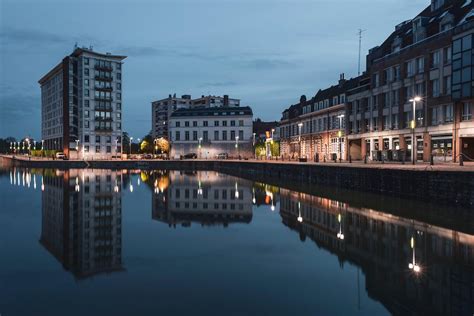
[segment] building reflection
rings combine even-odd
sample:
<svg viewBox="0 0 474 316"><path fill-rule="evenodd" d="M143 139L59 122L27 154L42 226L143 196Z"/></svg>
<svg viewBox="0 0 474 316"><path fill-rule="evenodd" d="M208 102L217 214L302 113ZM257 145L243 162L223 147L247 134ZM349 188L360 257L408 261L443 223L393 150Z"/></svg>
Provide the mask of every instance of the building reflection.
<svg viewBox="0 0 474 316"><path fill-rule="evenodd" d="M153 186L152 209L152 219L166 223L171 227L179 225L186 227L190 226L193 222L201 224L202 226L221 225L225 227L233 223L250 223L252 219L252 182L230 176L209 171L186 172L180 171L163 171L150 174L148 183Z"/></svg>
<svg viewBox="0 0 474 316"><path fill-rule="evenodd" d="M370 209L358 208L336 201L284 189L280 189L280 214L284 224L299 233L301 240L311 239L320 248L325 248L338 257L341 268L346 263L356 264L365 275L365 286L369 296L380 301L393 315L474 315L474 235L439 227Z"/></svg>
<svg viewBox="0 0 474 316"><path fill-rule="evenodd" d="M122 271L122 235L121 186L123 179L120 172L108 170L86 170L50 171L42 176L42 225L40 243L69 271L78 279L84 279L98 274Z"/></svg>

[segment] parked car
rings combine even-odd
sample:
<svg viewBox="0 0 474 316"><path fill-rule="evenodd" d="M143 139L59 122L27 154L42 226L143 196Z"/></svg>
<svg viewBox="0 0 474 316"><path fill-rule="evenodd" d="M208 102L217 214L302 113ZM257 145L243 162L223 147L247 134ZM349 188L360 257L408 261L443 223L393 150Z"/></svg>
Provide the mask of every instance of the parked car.
<svg viewBox="0 0 474 316"><path fill-rule="evenodd" d="M145 154L141 157L144 159L153 159L153 155L151 154Z"/></svg>
<svg viewBox="0 0 474 316"><path fill-rule="evenodd" d="M217 159L228 159L228 154L226 153L220 153L217 155Z"/></svg>
<svg viewBox="0 0 474 316"><path fill-rule="evenodd" d="M67 160L67 156L62 152L57 152L55 155L56 159L60 159Z"/></svg>
<svg viewBox="0 0 474 316"><path fill-rule="evenodd" d="M188 153L184 155L183 158L184 159L197 159L197 154L195 153Z"/></svg>

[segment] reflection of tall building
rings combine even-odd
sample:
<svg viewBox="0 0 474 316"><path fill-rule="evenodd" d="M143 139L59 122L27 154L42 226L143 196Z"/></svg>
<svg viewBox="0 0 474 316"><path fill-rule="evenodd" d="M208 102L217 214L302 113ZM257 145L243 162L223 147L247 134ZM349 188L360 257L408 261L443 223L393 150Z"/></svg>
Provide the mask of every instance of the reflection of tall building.
<svg viewBox="0 0 474 316"><path fill-rule="evenodd" d="M86 278L93 275L123 270L122 263L122 247L121 196L120 189L121 179L118 173L110 170L69 170L58 176L44 176L44 190L42 194L42 230L40 242L47 250L63 264L64 268L70 271L77 279Z"/></svg>
<svg viewBox="0 0 474 316"><path fill-rule="evenodd" d="M226 226L230 223L241 222L249 223L252 218L252 195L251 182L215 172L201 171L193 173L185 173L177 171L170 171L167 175L160 175L155 179L154 184L156 189L152 201L152 217L157 220L165 222L171 225L181 224L186 227L193 222L197 222L203 225L208 225L221 224ZM169 186L159 189L160 183L165 176L169 179Z"/></svg>
<svg viewBox="0 0 474 316"><path fill-rule="evenodd" d="M366 276L366 288L370 296L382 302L391 313L397 315L411 314L436 315L472 315L474 311L474 236L444 228L438 227L369 209L355 208L337 201L281 189L281 215L284 224L299 232L302 241L308 237L320 247L327 249L338 256L342 266L346 260L361 267ZM418 272L412 268L415 262L420 267Z"/></svg>

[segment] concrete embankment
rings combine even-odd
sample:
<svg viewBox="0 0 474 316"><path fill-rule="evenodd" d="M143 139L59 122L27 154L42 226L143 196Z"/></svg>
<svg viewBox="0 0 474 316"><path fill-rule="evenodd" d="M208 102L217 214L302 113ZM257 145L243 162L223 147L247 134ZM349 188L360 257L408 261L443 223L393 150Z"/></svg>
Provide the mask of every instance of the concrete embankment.
<svg viewBox="0 0 474 316"><path fill-rule="evenodd" d="M212 170L246 178L257 179L261 181L270 181L274 183L283 183L287 182L300 183L303 191L305 187L313 185L375 193L430 202L438 202L449 205L472 208L474 204L474 171L440 170L401 168L361 166L340 166L336 164L304 164L280 162L243 161L221 160L202 160L164 161L160 160L138 161L131 160L123 161L48 161L17 159L2 157L2 164L32 168L57 168L62 169L71 168L118 169L159 169L182 170Z"/></svg>

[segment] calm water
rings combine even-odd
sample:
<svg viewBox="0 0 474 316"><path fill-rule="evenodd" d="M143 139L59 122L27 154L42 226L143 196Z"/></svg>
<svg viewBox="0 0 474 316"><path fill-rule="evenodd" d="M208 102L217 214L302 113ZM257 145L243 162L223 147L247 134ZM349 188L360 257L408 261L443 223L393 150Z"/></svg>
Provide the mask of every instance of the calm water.
<svg viewBox="0 0 474 316"><path fill-rule="evenodd" d="M11 169L0 174L0 315L158 315L406 315L474 315L474 234L382 212L378 210L352 206L337 200L302 193L213 172L76 170L66 171Z"/></svg>

